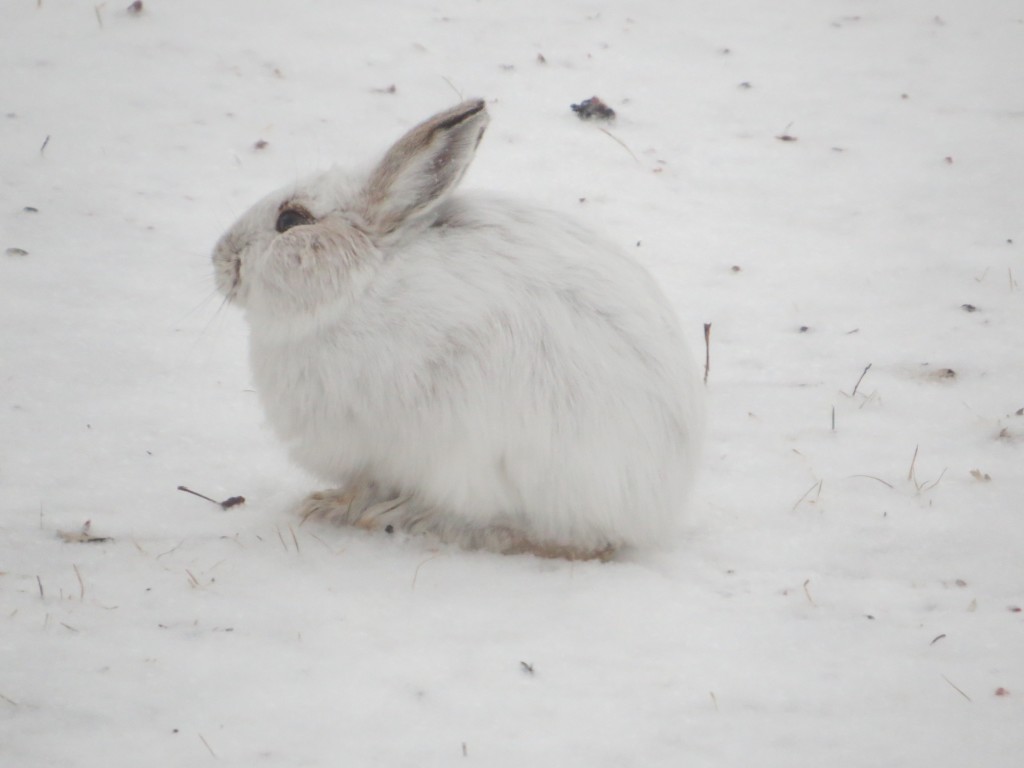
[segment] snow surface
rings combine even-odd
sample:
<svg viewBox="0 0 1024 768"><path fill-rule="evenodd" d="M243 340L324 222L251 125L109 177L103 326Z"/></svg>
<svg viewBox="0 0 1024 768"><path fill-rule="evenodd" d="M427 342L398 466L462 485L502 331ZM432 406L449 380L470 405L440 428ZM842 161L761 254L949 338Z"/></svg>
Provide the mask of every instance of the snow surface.
<svg viewBox="0 0 1024 768"><path fill-rule="evenodd" d="M120 2L2 0L0 45L0 766L1020 766L1024 760L1024 152L1024 10L1016 0L579 1L287 2L148 0L135 16ZM208 252L232 219L269 190L329 163L365 164L410 125L462 96L486 96L493 121L465 185L523 195L602 227L650 267L672 298L703 357L703 322L711 322L710 428L701 481L679 542L604 565L442 550L425 541L298 524L287 509L317 484L291 467L263 424L248 377L243 319L214 294ZM572 115L569 105L597 93L620 113L609 135ZM183 484L218 499L241 493L248 501L227 511L175 489ZM99 543L64 542L88 521Z"/></svg>

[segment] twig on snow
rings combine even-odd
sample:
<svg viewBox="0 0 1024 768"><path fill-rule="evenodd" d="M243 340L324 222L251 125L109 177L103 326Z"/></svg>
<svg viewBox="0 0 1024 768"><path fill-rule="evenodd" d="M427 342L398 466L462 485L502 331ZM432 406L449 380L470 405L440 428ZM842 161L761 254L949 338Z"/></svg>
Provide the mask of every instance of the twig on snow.
<svg viewBox="0 0 1024 768"><path fill-rule="evenodd" d="M866 374L872 366L870 362L865 368L856 383L851 394L851 398L855 396L860 385Z"/></svg>
<svg viewBox="0 0 1024 768"><path fill-rule="evenodd" d="M219 758L210 745L201 733L197 734L199 738L215 760Z"/></svg>
<svg viewBox="0 0 1024 768"><path fill-rule="evenodd" d="M219 502L205 495L192 490L184 486L178 485L177 490L191 494L215 504L226 510L234 506L245 503L245 498L241 496L234 496Z"/></svg>
<svg viewBox="0 0 1024 768"><path fill-rule="evenodd" d="M85 599L84 598L86 590L80 571L77 565L73 563L73 569L77 578L80 588L80 601Z"/></svg>
<svg viewBox="0 0 1024 768"><path fill-rule="evenodd" d="M944 675L940 675L948 684L969 702L973 701L966 693L952 682L949 678Z"/></svg>
<svg viewBox="0 0 1024 768"><path fill-rule="evenodd" d="M816 605L816 604L811 595L808 587L809 587L810 580L808 577L803 584L803 590L808 600L812 605Z"/></svg>
<svg viewBox="0 0 1024 768"><path fill-rule="evenodd" d="M710 367L710 341L711 323L704 323L704 336L706 352L704 375L703 380L705 385L707 384Z"/></svg>

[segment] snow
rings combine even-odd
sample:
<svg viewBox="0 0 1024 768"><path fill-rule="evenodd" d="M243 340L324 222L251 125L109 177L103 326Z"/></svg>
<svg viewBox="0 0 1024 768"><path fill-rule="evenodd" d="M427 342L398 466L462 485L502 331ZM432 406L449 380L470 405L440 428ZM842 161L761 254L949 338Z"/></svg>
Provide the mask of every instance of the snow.
<svg viewBox="0 0 1024 768"><path fill-rule="evenodd" d="M1024 103L1024 13L1010 0L872 0L549 2L147 2L135 16L120 3L8 0L0 27L0 402L0 763L6 766L234 765L741 766L1019 766L1024 745L1024 328ZM327 164L365 164L410 125L461 96L486 96L493 121L464 186L524 195L604 229L650 268L672 298L701 357L704 322L710 322L709 432L701 479L678 542L602 565L441 550L429 542L299 524L287 510L316 484L291 466L264 426L248 378L244 321L214 293L208 255L217 236L257 197ZM568 105L597 94L620 114L607 133L576 119ZM228 511L175 489L178 485L247 502ZM89 521L97 542L62 541Z"/></svg>

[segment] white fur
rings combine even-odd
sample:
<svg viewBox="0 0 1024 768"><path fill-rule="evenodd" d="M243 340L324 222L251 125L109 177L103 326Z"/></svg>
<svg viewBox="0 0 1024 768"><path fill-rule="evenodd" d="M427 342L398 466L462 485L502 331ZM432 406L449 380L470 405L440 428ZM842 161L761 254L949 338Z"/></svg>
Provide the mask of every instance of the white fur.
<svg viewBox="0 0 1024 768"><path fill-rule="evenodd" d="M337 516L433 533L447 541L507 551L566 551L587 554L663 540L681 512L695 464L702 419L701 385L675 316L648 273L618 249L561 215L495 197L448 194L460 176L394 228L375 230L374 200L367 203L366 181L330 171L258 202L224 235L214 254L219 289L245 308L251 328L251 359L255 382L269 421L297 463L332 483L351 486L349 496L318 497L320 505L344 505L360 494L359 511ZM273 229L279 208L298 203L318 221L280 234ZM487 116L481 107L451 130L483 130ZM446 129L437 129L428 148L413 150L412 174ZM458 146L471 157L479 136Z"/></svg>

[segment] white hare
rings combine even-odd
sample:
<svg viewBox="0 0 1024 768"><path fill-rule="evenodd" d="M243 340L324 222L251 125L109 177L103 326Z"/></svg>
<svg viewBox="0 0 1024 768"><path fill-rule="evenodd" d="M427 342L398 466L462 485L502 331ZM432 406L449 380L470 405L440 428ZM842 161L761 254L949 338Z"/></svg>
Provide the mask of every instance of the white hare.
<svg viewBox="0 0 1024 768"><path fill-rule="evenodd" d="M483 100L471 100L432 117L404 135L367 175L332 170L274 193L249 209L218 242L213 255L218 289L245 311L250 326L252 375L270 423L298 464L340 488L308 497L301 512L371 529L423 532L462 547L573 558L607 557L621 547L662 542L678 518L693 474L702 422L701 384L673 311L647 272L613 245L562 215L519 202L474 193L454 194L489 121Z"/></svg>

